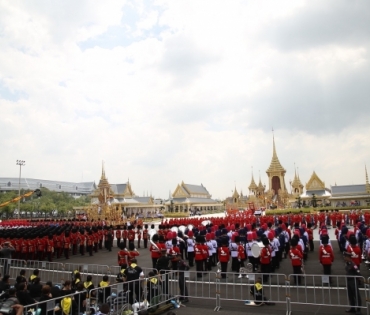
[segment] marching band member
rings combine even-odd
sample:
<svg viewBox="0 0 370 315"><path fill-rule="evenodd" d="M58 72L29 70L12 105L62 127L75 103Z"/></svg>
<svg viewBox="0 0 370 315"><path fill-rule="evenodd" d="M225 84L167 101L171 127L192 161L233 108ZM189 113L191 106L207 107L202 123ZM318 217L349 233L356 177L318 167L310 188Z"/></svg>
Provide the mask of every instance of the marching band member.
<svg viewBox="0 0 370 315"><path fill-rule="evenodd" d="M118 248L120 248L121 237L122 233L120 228L122 227L118 226L117 225L117 230L115 232L115 236L117 241L116 242Z"/></svg>
<svg viewBox="0 0 370 315"><path fill-rule="evenodd" d="M194 247L195 243L193 237L194 235L192 231L189 231L188 234L188 238L186 242L187 242L187 249L189 265L191 267L195 266L194 265Z"/></svg>
<svg viewBox="0 0 370 315"><path fill-rule="evenodd" d="M143 234L143 238L144 248L147 248L148 240L148 224L145 224L144 227Z"/></svg>
<svg viewBox="0 0 370 315"><path fill-rule="evenodd" d="M320 246L319 253L319 260L323 267L324 276L325 275L331 275L331 266L334 260L334 254L331 246L328 245L329 238L327 235L323 235L321 241L322 241L322 245Z"/></svg>
<svg viewBox="0 0 370 315"><path fill-rule="evenodd" d="M303 256L302 252L298 247L298 241L296 237L293 237L291 241L291 247L289 253L289 255L293 269L293 274L301 274L302 272L302 266ZM294 279L295 284L301 284L301 276L295 276Z"/></svg>
<svg viewBox="0 0 370 315"><path fill-rule="evenodd" d="M277 258L278 256L279 248L280 244L279 240L275 237L275 233L274 231L270 231L268 238L270 242L271 250L271 272L275 272L275 268L279 268L279 262Z"/></svg>
<svg viewBox="0 0 370 315"><path fill-rule="evenodd" d="M255 258L252 253L252 248L253 244L257 243L255 239L256 237L254 234L254 232L248 232L247 236L247 240L246 247L245 245L247 255L249 262L250 263L252 264L254 273L256 270L257 272L258 266L258 258Z"/></svg>
<svg viewBox="0 0 370 315"><path fill-rule="evenodd" d="M206 236L206 244L208 252L208 257L206 265L206 270L210 271L211 269L212 271L213 259L213 248L212 237L210 233L207 233Z"/></svg>
<svg viewBox="0 0 370 315"><path fill-rule="evenodd" d="M231 241L229 245L229 250L231 254L231 260L232 258L231 265L231 270L234 272L240 273L238 268L239 264L238 259L238 246L235 240L236 236L234 235L232 235Z"/></svg>
<svg viewBox="0 0 370 315"><path fill-rule="evenodd" d="M228 244L225 240L220 247L218 249L218 259L221 265L221 277L222 279L226 279L227 266L230 256L229 247L228 249Z"/></svg>
<svg viewBox="0 0 370 315"><path fill-rule="evenodd" d="M152 264L153 269L157 268L156 267L157 261L161 256L161 246L158 241L159 241L159 238L157 234L154 234L152 238L152 242L153 242L149 248L150 252L151 252Z"/></svg>
<svg viewBox="0 0 370 315"><path fill-rule="evenodd" d="M142 235L141 227L139 224L137 227L137 233L136 231L137 237L137 242L138 246L136 247L140 248L140 246Z"/></svg>
<svg viewBox="0 0 370 315"><path fill-rule="evenodd" d="M349 240L349 244L346 249L346 252L350 253L351 255L352 262L356 265L359 270L362 259L361 258L361 250L359 246L357 244L357 240L354 234L351 234L349 237L348 242Z"/></svg>
<svg viewBox="0 0 370 315"><path fill-rule="evenodd" d="M202 243L203 241L203 237L199 235L196 238L196 242L194 246L194 256L196 266L197 274L197 278L201 278L202 276L204 262L203 247Z"/></svg>
<svg viewBox="0 0 370 315"><path fill-rule="evenodd" d="M265 236L262 241L264 247L261 249L260 258L261 273L263 273L263 281L266 282L267 282L269 278L269 274L271 271L271 249L269 241Z"/></svg>
<svg viewBox="0 0 370 315"><path fill-rule="evenodd" d="M240 268L244 267L244 262L246 258L245 250L245 246L240 241L240 237L238 236L235 237L235 242L237 243L238 247L237 252L238 250L238 257L237 255L238 263L238 269L240 273ZM239 274L238 278L242 278L242 274ZM248 277L247 274L246 277Z"/></svg>
<svg viewBox="0 0 370 315"><path fill-rule="evenodd" d="M211 240L213 248L212 251L212 266L216 266L218 260L217 251L217 241L215 239L215 233L213 232L209 233L211 234Z"/></svg>

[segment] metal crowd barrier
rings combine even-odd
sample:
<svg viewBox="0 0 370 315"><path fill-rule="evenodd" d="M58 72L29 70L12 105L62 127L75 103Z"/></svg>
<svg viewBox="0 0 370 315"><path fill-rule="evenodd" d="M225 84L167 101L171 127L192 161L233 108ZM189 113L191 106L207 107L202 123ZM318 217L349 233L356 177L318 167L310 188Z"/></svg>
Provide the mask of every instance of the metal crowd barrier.
<svg viewBox="0 0 370 315"><path fill-rule="evenodd" d="M367 281L361 276L352 277L337 275L301 275L292 274L288 276L287 286L288 290L287 299L287 311L289 315L294 304L305 305L332 306L346 308L366 309L369 315L369 281Z"/></svg>
<svg viewBox="0 0 370 315"><path fill-rule="evenodd" d="M222 274L227 278L221 278L221 273L217 273L217 289L218 295L216 310L221 309L221 301L238 301L243 302L255 300L255 293L251 295L251 290L253 290L257 281L260 282L263 287L263 297L271 303L278 303L285 304L287 301L286 297L287 293L286 282L286 275L274 273L275 274L249 273L243 273L227 272Z"/></svg>
<svg viewBox="0 0 370 315"><path fill-rule="evenodd" d="M61 283L66 277L64 270L64 264L56 262L36 261L30 261L11 259L1 259L1 264L3 267L3 274L5 274L5 265L7 269L7 274L9 274L11 279L16 279L22 269L26 270L26 275L27 279L32 273L34 269L39 269L39 277L46 281L51 281L54 283Z"/></svg>

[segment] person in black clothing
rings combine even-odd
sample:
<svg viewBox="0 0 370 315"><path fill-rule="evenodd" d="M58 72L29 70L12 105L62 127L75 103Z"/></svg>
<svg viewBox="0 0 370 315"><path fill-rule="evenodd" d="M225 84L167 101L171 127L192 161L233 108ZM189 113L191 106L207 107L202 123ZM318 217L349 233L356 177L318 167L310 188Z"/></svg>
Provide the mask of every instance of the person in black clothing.
<svg viewBox="0 0 370 315"><path fill-rule="evenodd" d="M50 292L52 296L52 298L56 298L60 296L60 293L61 289L57 286L53 286L52 282L51 281L47 281L46 284L47 285L51 288Z"/></svg>
<svg viewBox="0 0 370 315"><path fill-rule="evenodd" d="M162 276L162 282L163 288L162 293L167 294L168 294L169 282L168 271L169 273L170 267L170 262L172 259L172 257L168 257L166 251L166 249L162 249L161 252L161 257L157 259L156 268L158 271Z"/></svg>
<svg viewBox="0 0 370 315"><path fill-rule="evenodd" d="M17 276L15 285L16 289L18 289L18 285L24 282L27 282L27 280L25 276L26 272L23 268L20 272L21 273Z"/></svg>
<svg viewBox="0 0 370 315"><path fill-rule="evenodd" d="M32 298L28 290L27 289L27 283L25 282L23 282L19 284L18 289L16 294L20 304L24 306L36 303L36 299Z"/></svg>
<svg viewBox="0 0 370 315"><path fill-rule="evenodd" d="M34 278L33 283L29 284L28 287L29 292L31 297L37 300L41 297L41 291L43 286L42 285L40 282L40 278L39 277L35 277L37 278Z"/></svg>
<svg viewBox="0 0 370 315"><path fill-rule="evenodd" d="M8 275L4 275L4 276L0 282L0 292L7 292L10 288L10 276ZM8 293L5 293L3 296L3 298L7 298L9 297Z"/></svg>
<svg viewBox="0 0 370 315"><path fill-rule="evenodd" d="M359 288L360 282L359 284L360 279L355 276L361 276L359 268L352 261L352 253L347 252L343 252L343 255L345 263L345 269L347 277L346 279L347 285L347 293L351 308L346 310L347 313L352 313L361 314L361 308L362 303ZM357 306L357 311L356 309Z"/></svg>
<svg viewBox="0 0 370 315"><path fill-rule="evenodd" d="M129 295L129 303L132 304L134 303L133 294L135 291L136 299L139 303L140 302L141 292L141 288L140 284L139 279L144 276L144 274L142 270L142 268L137 265L137 261L135 258L131 260L131 264L125 269L124 274L128 283Z"/></svg>
<svg viewBox="0 0 370 315"><path fill-rule="evenodd" d="M0 248L0 258L5 258L3 268L3 273L4 275L8 274L9 267L8 263L8 259L11 259L13 254L15 251L14 247L8 242L4 242Z"/></svg>
<svg viewBox="0 0 370 315"><path fill-rule="evenodd" d="M188 271L190 268L188 264L183 260L180 253L178 254L177 255L177 266L179 273L178 272L179 278L180 298L179 300L183 303L185 303L189 302L188 295L188 290L186 284L185 275L185 271Z"/></svg>
<svg viewBox="0 0 370 315"><path fill-rule="evenodd" d="M149 278L147 282L147 300L150 304L151 299L159 295L160 289L160 280L158 275L154 275L156 274L152 271L148 273L148 276Z"/></svg>
<svg viewBox="0 0 370 315"><path fill-rule="evenodd" d="M84 286L81 282L77 284L77 288L76 293L78 292L79 294L74 295L75 302L78 309L78 314L85 313L86 309L86 296L87 298L86 292L84 288Z"/></svg>
<svg viewBox="0 0 370 315"><path fill-rule="evenodd" d="M46 301L50 300L52 297L50 292L50 288L48 285L44 285L42 288L41 292L41 296L39 300L39 306L38 306L41 310L40 314L38 315L51 315L47 313L47 305ZM51 310L49 313L53 313Z"/></svg>

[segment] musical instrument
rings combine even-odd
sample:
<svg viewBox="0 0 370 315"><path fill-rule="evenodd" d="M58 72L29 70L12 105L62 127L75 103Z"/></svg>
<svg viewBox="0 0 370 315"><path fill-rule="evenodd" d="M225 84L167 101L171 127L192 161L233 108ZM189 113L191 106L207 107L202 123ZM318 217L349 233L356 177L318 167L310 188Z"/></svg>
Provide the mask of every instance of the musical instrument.
<svg viewBox="0 0 370 315"><path fill-rule="evenodd" d="M200 223L204 226L206 226L212 223L210 220L205 220Z"/></svg>
<svg viewBox="0 0 370 315"><path fill-rule="evenodd" d="M151 229L148 231L149 239L151 240L153 236L153 235L157 234L157 231L155 229Z"/></svg>
<svg viewBox="0 0 370 315"><path fill-rule="evenodd" d="M170 229L173 233L174 232L178 233L179 228L175 226L174 226Z"/></svg>
<svg viewBox="0 0 370 315"><path fill-rule="evenodd" d="M253 243L251 247L251 251L254 258L256 258L260 257L260 255L261 251L264 246L262 242L256 242L258 243Z"/></svg>
<svg viewBox="0 0 370 315"><path fill-rule="evenodd" d="M189 231L193 229L195 227L191 224L190 223L187 227L187 228Z"/></svg>
<svg viewBox="0 0 370 315"><path fill-rule="evenodd" d="M178 230L182 232L184 235L186 228L184 225L182 225L178 227Z"/></svg>

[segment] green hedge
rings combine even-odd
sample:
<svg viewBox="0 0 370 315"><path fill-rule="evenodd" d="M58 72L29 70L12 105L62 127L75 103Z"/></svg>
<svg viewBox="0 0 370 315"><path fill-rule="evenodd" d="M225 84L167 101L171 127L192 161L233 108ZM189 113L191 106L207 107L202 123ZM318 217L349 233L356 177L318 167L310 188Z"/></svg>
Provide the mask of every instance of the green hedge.
<svg viewBox="0 0 370 315"><path fill-rule="evenodd" d="M181 212L177 212L171 213L173 212L168 212L163 214L165 218L174 218L189 217L189 213Z"/></svg>
<svg viewBox="0 0 370 315"><path fill-rule="evenodd" d="M285 209L267 210L266 210L265 214L267 215L282 214L286 214L290 213L293 214L306 213L304 214L313 213L337 210L342 211L361 210L365 210L365 212L370 211L369 206L358 206L356 207L320 207L312 208L314 207L296 209L298 208Z"/></svg>

